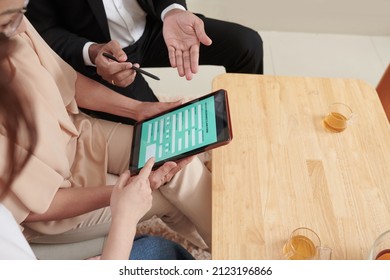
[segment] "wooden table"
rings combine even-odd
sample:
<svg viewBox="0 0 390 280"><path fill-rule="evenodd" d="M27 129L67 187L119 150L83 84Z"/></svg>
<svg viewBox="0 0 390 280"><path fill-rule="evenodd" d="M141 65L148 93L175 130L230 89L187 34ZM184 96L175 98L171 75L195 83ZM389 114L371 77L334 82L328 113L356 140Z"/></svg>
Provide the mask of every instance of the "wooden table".
<svg viewBox="0 0 390 280"><path fill-rule="evenodd" d="M338 79L270 76L235 74L223 74L213 80L213 89L225 88L228 93L233 129L233 139L231 143L212 151L212 224L213 236L212 259L282 259L282 247L291 231L300 226L310 227L318 233L323 244L333 248L333 259L366 259L370 246L379 234L390 228L390 131L388 121L375 90L365 82L351 79ZM322 123L328 104L335 101L347 103L354 111L353 123L342 133L332 133L325 130Z"/></svg>

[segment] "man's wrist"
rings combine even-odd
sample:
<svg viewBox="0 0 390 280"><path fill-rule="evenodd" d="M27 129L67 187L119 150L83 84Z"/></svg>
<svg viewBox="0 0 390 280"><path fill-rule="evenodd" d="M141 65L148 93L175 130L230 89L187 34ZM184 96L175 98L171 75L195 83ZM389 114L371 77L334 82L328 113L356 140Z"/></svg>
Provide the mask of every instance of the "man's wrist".
<svg viewBox="0 0 390 280"><path fill-rule="evenodd" d="M164 21L164 19L168 13L169 13L174 10L177 10L186 11L186 8L179 4L172 4L170 5L162 11L161 16L161 20Z"/></svg>
<svg viewBox="0 0 390 280"><path fill-rule="evenodd" d="M89 49L92 44L94 44L93 42L89 42L85 44L82 50L82 54L84 62L85 65L90 66L96 66L92 62L89 55Z"/></svg>
<svg viewBox="0 0 390 280"><path fill-rule="evenodd" d="M105 44L101 44L93 43L89 45L88 50L88 57L91 64L91 65L95 66L95 61L98 54L101 49L104 45ZM88 44L87 42L86 46Z"/></svg>

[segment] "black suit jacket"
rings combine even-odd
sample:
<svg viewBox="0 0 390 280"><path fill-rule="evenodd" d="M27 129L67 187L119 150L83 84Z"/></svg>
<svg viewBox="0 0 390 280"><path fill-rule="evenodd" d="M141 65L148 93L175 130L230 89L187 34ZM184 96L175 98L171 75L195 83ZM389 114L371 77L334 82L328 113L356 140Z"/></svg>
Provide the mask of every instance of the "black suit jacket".
<svg viewBox="0 0 390 280"><path fill-rule="evenodd" d="M102 0L30 0L26 16L49 45L66 61L78 70L84 69L85 67L82 55L82 49L86 43L91 41L99 43L104 43L111 40L109 33L108 23ZM162 11L171 4L176 3L186 7L186 0L137 0L140 5L148 15L160 20L160 16Z"/></svg>

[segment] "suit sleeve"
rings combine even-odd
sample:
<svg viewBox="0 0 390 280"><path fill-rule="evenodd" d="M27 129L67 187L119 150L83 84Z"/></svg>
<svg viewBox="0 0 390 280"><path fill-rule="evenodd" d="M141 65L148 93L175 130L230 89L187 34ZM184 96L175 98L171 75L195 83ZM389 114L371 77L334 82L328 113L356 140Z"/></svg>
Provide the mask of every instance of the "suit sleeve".
<svg viewBox="0 0 390 280"><path fill-rule="evenodd" d="M66 61L76 69L84 68L84 62L82 54L82 51L84 44L90 41L73 33L62 27L58 15L62 14L61 13L54 2L50 0L31 0L28 6L26 16L35 28L52 49Z"/></svg>
<svg viewBox="0 0 390 280"><path fill-rule="evenodd" d="M187 9L186 1L184 0L138 0L138 2L147 14L151 15L156 18L156 19L161 20L161 14L163 10L172 4L178 4L183 6L183 7Z"/></svg>

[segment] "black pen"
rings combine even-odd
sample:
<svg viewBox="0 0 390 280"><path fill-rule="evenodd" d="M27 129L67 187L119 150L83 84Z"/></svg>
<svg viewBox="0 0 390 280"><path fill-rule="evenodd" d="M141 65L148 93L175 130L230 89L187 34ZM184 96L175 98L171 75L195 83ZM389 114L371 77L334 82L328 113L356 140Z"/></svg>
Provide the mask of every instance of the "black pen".
<svg viewBox="0 0 390 280"><path fill-rule="evenodd" d="M137 72L141 73L150 77L156 80L160 80L160 78L144 70L133 65L131 69L132 69ZM119 63L120 63L114 56L108 53L103 53L103 57L104 56Z"/></svg>

